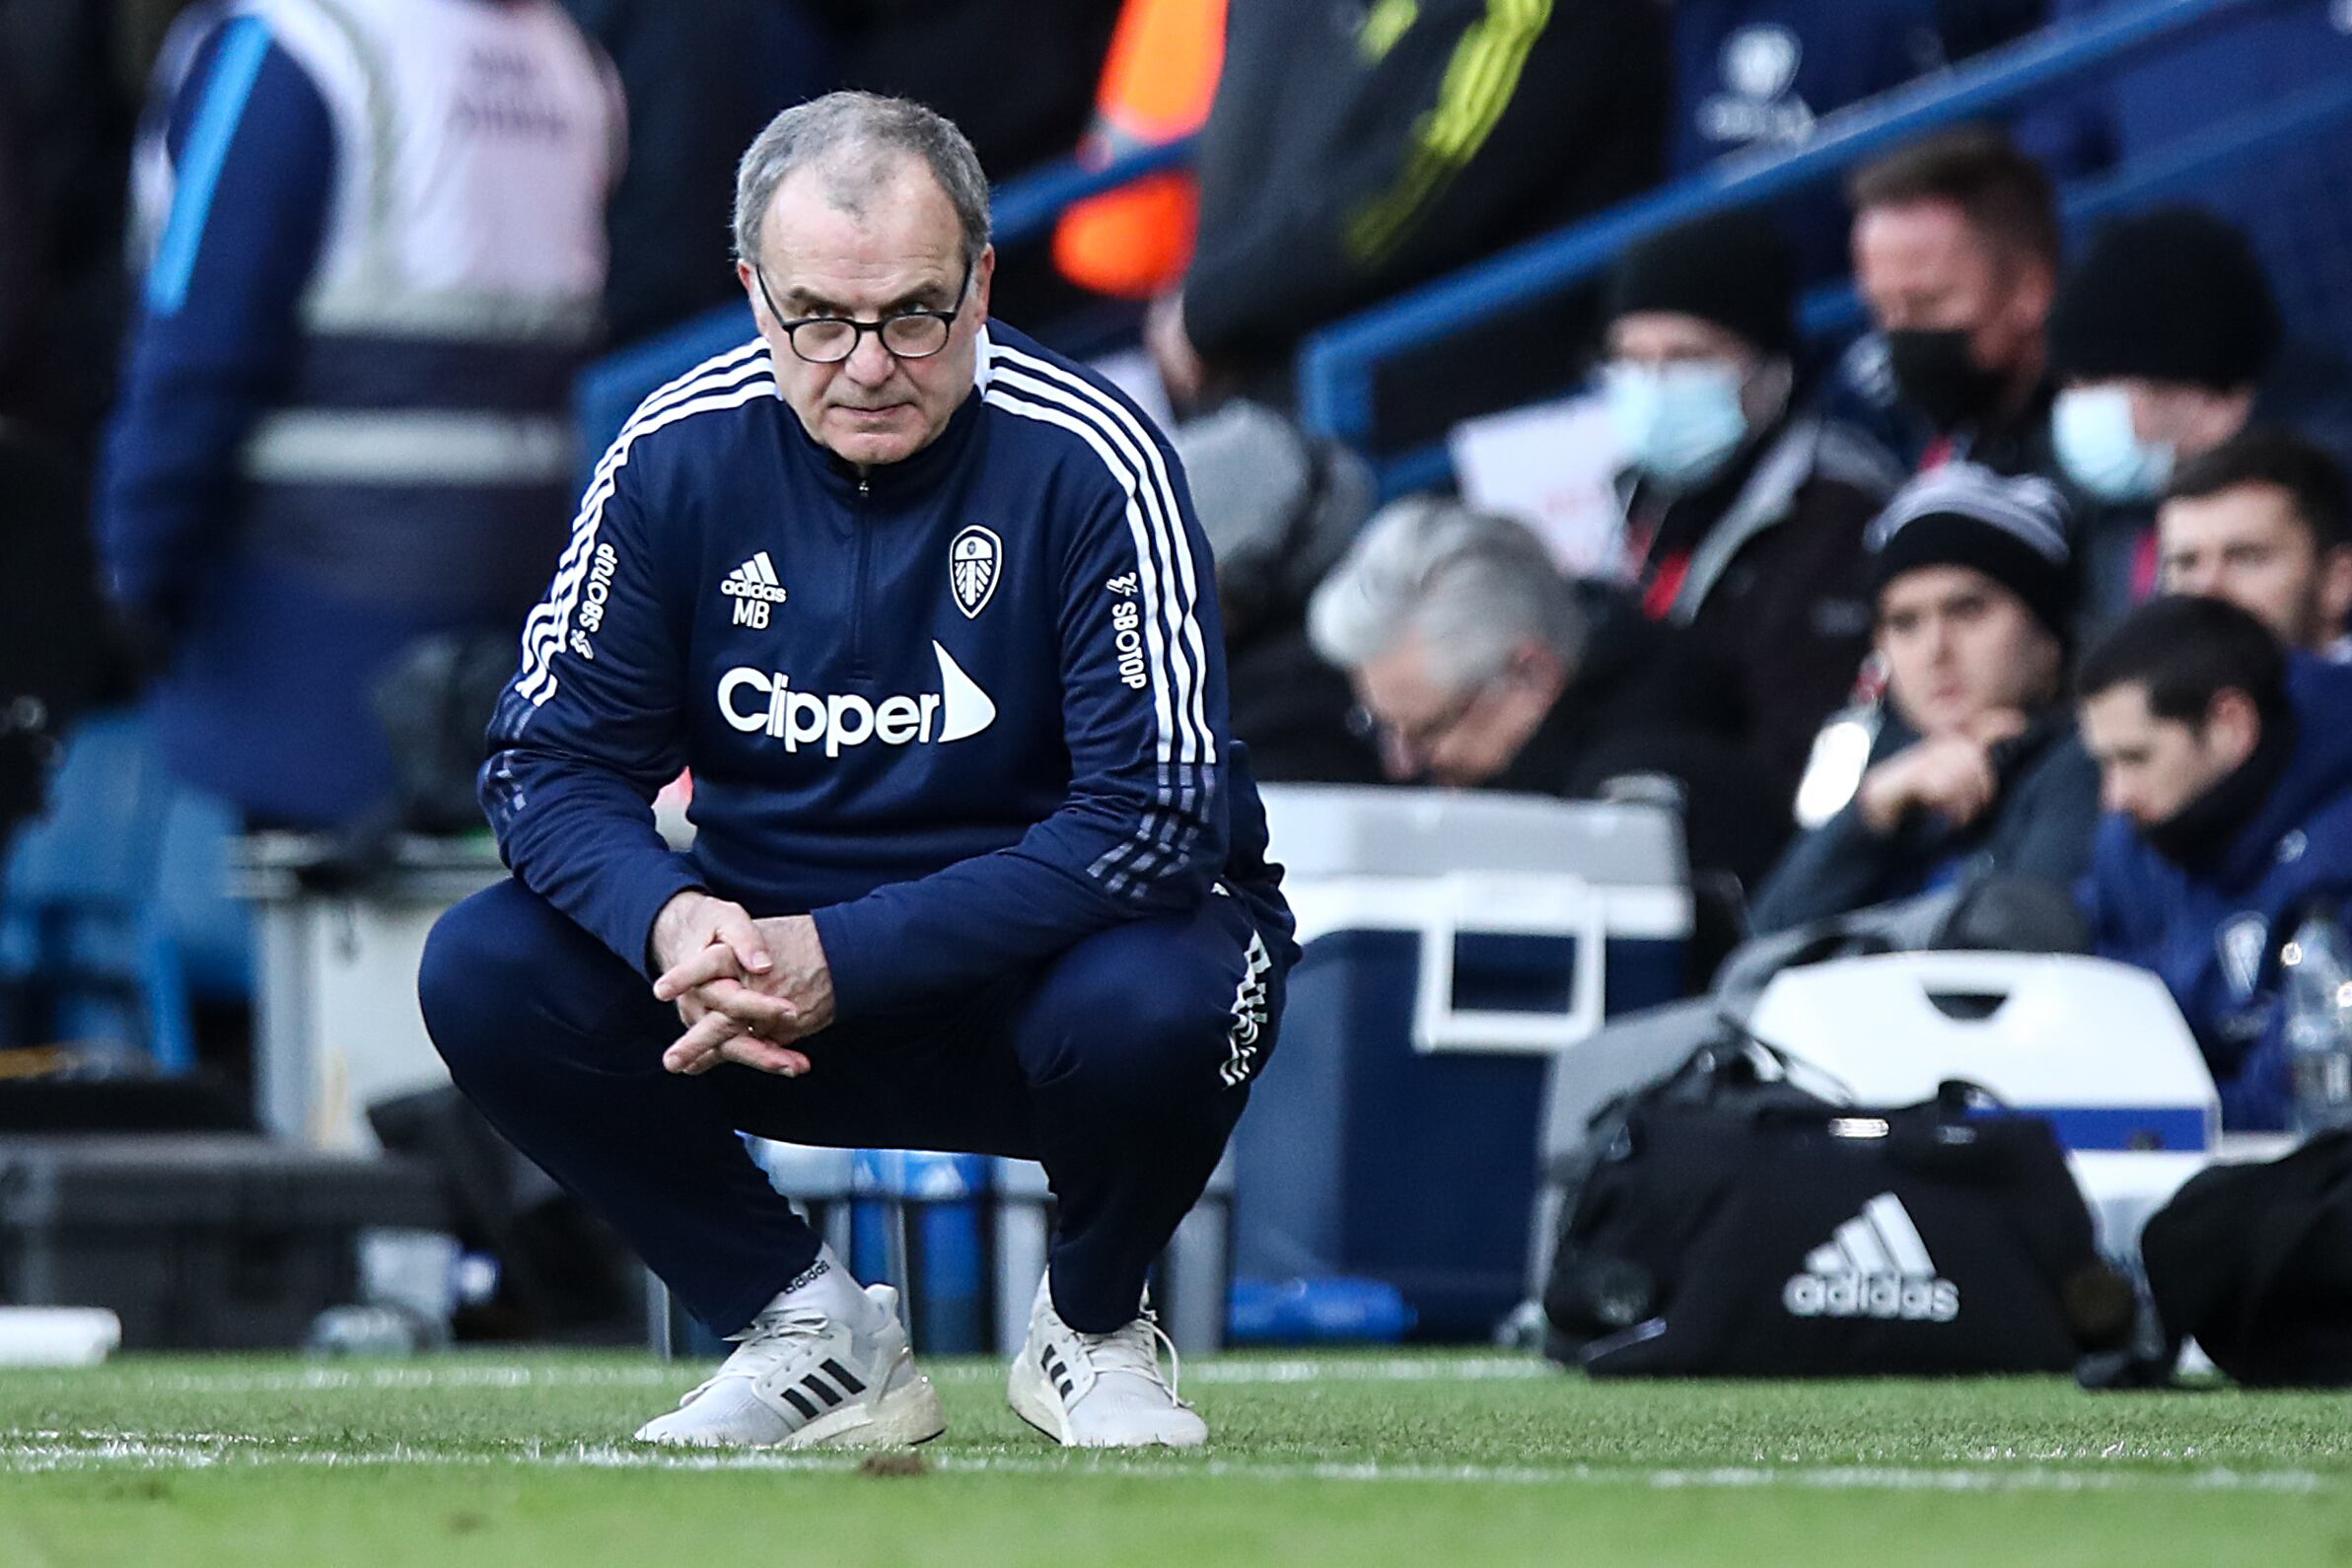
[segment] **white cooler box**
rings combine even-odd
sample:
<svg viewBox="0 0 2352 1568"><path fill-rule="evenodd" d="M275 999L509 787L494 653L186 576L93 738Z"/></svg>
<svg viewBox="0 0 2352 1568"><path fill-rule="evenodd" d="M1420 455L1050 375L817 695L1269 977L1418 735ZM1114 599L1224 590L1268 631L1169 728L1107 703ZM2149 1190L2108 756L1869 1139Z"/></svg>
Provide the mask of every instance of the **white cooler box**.
<svg viewBox="0 0 2352 1568"><path fill-rule="evenodd" d="M2045 1116L2069 1150L2203 1152L2219 1135L2219 1097L2194 1039L2162 982L2145 970L2098 959L1977 952L1895 954L1834 961L1783 971L1767 985L1748 1022L1754 1035L1841 1081L1861 1103L1905 1104L1931 1097L1944 1079L1965 1079L1981 1085L2014 1109Z"/></svg>
<svg viewBox="0 0 2352 1568"><path fill-rule="evenodd" d="M1521 1299L1536 1172L1536 1127L1548 1060L1592 1034L1605 1017L1671 1000L1681 994L1692 915L1679 817L1663 806L1421 790L1278 785L1264 789L1275 860L1283 864L1305 957L1291 977L1279 1044L1236 1135L1235 1273L1262 1279L1363 1277L1392 1284L1433 1337L1483 1337Z"/></svg>
<svg viewBox="0 0 2352 1568"><path fill-rule="evenodd" d="M2102 1246L2118 1256L2135 1250L2140 1227L2181 1182L2215 1157L2221 1140L2219 1097L2193 1036L2162 982L2146 970L2093 958L1965 952L1906 953L1835 961L1785 971L1769 982L1748 1023L1755 1036L1840 1081L1861 1104L1899 1105L1926 1099L1948 1078L1978 1083L2014 1109L2049 1119L2100 1224Z"/></svg>

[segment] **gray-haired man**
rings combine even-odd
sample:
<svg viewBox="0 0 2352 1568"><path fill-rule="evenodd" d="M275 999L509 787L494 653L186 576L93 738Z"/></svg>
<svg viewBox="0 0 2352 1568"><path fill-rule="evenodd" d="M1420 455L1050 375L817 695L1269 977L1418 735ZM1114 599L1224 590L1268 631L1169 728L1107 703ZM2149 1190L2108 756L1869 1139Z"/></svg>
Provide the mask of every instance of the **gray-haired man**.
<svg viewBox="0 0 2352 1568"><path fill-rule="evenodd" d="M1595 796L1612 779L1633 775L1666 776L1681 786L1693 865L1746 876L1763 870L1781 837L1775 810L1758 810L1752 780L1724 725L1677 696L1664 662L1666 636L1612 587L1562 578L1537 538L1523 524L1452 501L1417 497L1395 502L1373 519L1312 600L1309 627L1321 657L1352 676L1362 726L1374 734L1386 772L1393 779L1575 797Z"/></svg>
<svg viewBox="0 0 2352 1568"><path fill-rule="evenodd" d="M884 1288L863 1292L744 1156L737 1130L802 1143L952 1150L1041 1159L1058 1199L1058 1233L1009 1391L1016 1412L1065 1445L1199 1444L1207 1428L1160 1372L1144 1275L1207 1180L1271 1043L1291 935L1242 750L1229 743L1214 583L1174 457L1139 412L1092 376L985 319L994 258L979 166L956 128L915 104L840 93L782 113L746 154L738 188L739 269L761 335L653 394L601 463L547 601L525 627L523 667L494 719L482 793L514 879L451 910L432 935L419 983L427 1020L457 1082L515 1143L615 1224L692 1312L740 1346L713 1378L638 1434L649 1442L794 1446L923 1442L944 1424ZM694 773L695 849L674 856L654 831L647 801L682 765Z"/></svg>

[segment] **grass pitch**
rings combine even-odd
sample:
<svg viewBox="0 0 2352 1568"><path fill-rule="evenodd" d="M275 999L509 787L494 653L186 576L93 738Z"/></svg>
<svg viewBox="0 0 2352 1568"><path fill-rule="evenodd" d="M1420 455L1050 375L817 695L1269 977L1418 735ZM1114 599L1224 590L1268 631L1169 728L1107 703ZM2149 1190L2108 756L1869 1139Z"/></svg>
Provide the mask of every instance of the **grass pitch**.
<svg viewBox="0 0 2352 1568"><path fill-rule="evenodd" d="M913 1461L865 1467L856 1456L674 1455L633 1446L625 1435L700 1374L626 1357L460 1355L393 1364L131 1358L74 1373L0 1372L0 1564L8 1568L599 1568L605 1564L1202 1565L1274 1562L1469 1568L1518 1563L1814 1565L2352 1563L2352 1397L2211 1392L2089 1395L2053 1379L1936 1385L1596 1384L1519 1361L1484 1356L1337 1354L1301 1358L1232 1356L1187 1367L1184 1388L1213 1425L1206 1454L1088 1457L1051 1450L1009 1414L995 1364L934 1363L951 1430Z"/></svg>

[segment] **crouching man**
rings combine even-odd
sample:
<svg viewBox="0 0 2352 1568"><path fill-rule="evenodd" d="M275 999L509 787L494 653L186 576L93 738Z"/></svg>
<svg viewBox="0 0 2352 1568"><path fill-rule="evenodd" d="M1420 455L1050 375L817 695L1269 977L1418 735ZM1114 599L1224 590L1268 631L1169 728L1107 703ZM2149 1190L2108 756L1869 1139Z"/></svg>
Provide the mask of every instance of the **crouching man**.
<svg viewBox="0 0 2352 1568"><path fill-rule="evenodd" d="M1067 1446L1198 1445L1207 1431L1161 1371L1145 1273L1205 1185L1272 1043L1292 931L1242 748L1230 745L1212 567L1168 445L1117 392L986 317L993 263L983 175L957 128L917 105L845 92L779 114L744 158L735 212L738 266L760 335L654 393L605 455L493 724L481 790L513 878L452 909L432 934L419 980L427 1024L458 1084L511 1140L621 1231L687 1309L739 1346L713 1377L637 1435L648 1442L789 1446L923 1442L943 1427L886 1288L862 1291L745 1155L738 1130L800 1143L964 1151L1040 1159L1058 1201L1058 1231L1008 1392L1019 1415ZM647 803L683 766L694 773L695 849L676 855L657 836Z"/></svg>

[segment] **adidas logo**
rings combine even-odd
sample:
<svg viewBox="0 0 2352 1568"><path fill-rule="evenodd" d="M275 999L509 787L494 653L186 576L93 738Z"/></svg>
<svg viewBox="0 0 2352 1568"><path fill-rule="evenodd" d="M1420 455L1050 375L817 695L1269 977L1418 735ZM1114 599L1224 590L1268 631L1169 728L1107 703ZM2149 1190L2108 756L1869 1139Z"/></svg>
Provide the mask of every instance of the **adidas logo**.
<svg viewBox="0 0 2352 1568"><path fill-rule="evenodd" d="M1037 1358L1040 1368L1055 1387L1065 1403L1071 1398L1074 1385L1069 1373L1052 1346L1048 1344L1040 1348Z"/></svg>
<svg viewBox="0 0 2352 1568"><path fill-rule="evenodd" d="M839 1406L845 1398L863 1392L867 1386L833 1358L827 1357L813 1371L793 1385L782 1387L775 1391L800 1414L804 1422L815 1420L823 1411Z"/></svg>
<svg viewBox="0 0 2352 1568"><path fill-rule="evenodd" d="M780 584L768 554L764 549L729 574L722 584L722 593L729 597L782 603L787 599L787 592Z"/></svg>
<svg viewBox="0 0 2352 1568"><path fill-rule="evenodd" d="M764 628L769 622L769 605L786 603L787 591L781 586L767 551L762 550L734 570L721 583L721 594L737 601L734 613L734 624Z"/></svg>
<svg viewBox="0 0 2352 1568"><path fill-rule="evenodd" d="M1870 1199L1857 1216L1839 1226L1829 1241L1807 1255L1805 1271L1790 1277L1783 1289L1783 1302L1789 1314L1801 1318L1861 1318L1945 1322L1956 1319L1960 1312L1960 1287L1939 1275L1917 1229L1898 1197L1889 1190Z"/></svg>

